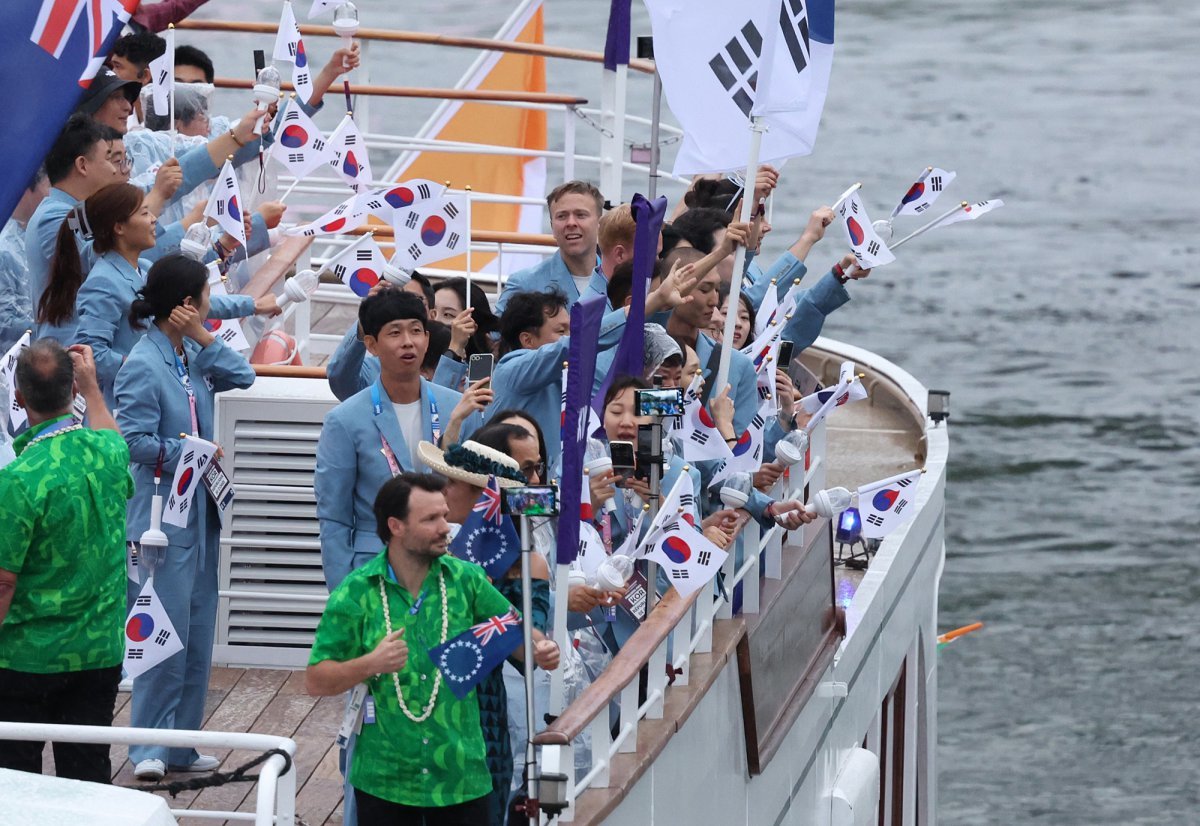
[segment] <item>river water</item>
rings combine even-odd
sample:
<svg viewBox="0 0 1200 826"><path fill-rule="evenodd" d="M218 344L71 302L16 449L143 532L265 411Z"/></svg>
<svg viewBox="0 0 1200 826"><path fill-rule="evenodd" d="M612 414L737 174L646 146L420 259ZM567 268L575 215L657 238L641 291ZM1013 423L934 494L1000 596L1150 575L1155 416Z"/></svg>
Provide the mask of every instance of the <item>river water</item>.
<svg viewBox="0 0 1200 826"><path fill-rule="evenodd" d="M940 592L943 631L980 619L987 626L939 655L939 817L945 824L1071 824L1200 823L1200 728L1195 715L1200 656L1195 608L1200 596L1196 542L1200 521L1189 501L1200 483L1200 360L1191 355L1200 296L1197 176L1200 4L1009 0L869 0L839 9L833 77L816 152L785 167L767 258L798 232L808 211L862 179L867 207L883 218L922 167L935 164L959 173L945 200L1002 197L1008 206L977 221L930 233L899 252L900 260L850 288L855 300L830 318L825 333L889 356L927 385L952 390L952 450L947 493L947 562ZM363 24L490 37L512 9L509 2L360 0ZM450 86L469 61L469 54L374 44L373 81L406 85ZM547 43L602 49L608 4L598 0L547 0ZM599 100L599 68L555 61L547 86ZM250 48L270 48L270 37L205 39L223 76L248 63ZM413 133L430 106L406 102L375 105L373 127ZM214 0L196 16L269 20L279 12L276 2ZM810 265L824 267L840 254L840 243L828 239L811 254ZM633 79L630 111L649 112L649 82ZM649 34L645 10L634 3L634 33ZM550 119L551 143L560 143L561 118ZM629 175L626 195L644 185ZM317 121L331 130L336 110Z"/></svg>

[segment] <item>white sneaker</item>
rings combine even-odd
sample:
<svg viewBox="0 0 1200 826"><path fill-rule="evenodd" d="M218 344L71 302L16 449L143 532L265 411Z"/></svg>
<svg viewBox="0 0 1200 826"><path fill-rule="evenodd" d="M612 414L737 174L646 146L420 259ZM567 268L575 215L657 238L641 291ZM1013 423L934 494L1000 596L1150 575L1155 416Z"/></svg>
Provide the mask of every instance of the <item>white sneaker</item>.
<svg viewBox="0 0 1200 826"><path fill-rule="evenodd" d="M119 682L118 689L119 692L130 693L133 687L133 678L125 677Z"/></svg>
<svg viewBox="0 0 1200 826"><path fill-rule="evenodd" d="M171 766L170 771L175 772L195 773L202 772L210 772L220 767L221 761L214 756L200 755L189 766Z"/></svg>
<svg viewBox="0 0 1200 826"><path fill-rule="evenodd" d="M152 758L143 760L136 764L134 770L134 774L137 779L147 781L157 781L162 780L165 775L165 766L164 761Z"/></svg>

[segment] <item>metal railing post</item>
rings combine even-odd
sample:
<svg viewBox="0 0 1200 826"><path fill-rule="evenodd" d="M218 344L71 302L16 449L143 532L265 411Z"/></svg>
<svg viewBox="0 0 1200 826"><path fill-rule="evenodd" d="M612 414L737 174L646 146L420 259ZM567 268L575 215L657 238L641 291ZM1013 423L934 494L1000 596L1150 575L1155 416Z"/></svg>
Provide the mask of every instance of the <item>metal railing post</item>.
<svg viewBox="0 0 1200 826"><path fill-rule="evenodd" d="M564 109L563 175L563 181L575 180L575 165L577 114L577 108L572 105L567 105Z"/></svg>

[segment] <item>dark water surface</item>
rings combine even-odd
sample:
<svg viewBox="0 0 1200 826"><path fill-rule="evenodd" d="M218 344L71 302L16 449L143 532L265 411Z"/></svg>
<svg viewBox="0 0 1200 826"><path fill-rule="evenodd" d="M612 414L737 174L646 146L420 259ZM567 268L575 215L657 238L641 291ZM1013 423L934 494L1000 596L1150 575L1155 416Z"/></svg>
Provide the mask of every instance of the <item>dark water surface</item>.
<svg viewBox="0 0 1200 826"><path fill-rule="evenodd" d="M816 153L786 166L769 249L782 250L811 210L859 179L875 217L884 217L922 166L938 165L959 173L945 200L1002 197L1008 206L978 221L931 233L899 251L900 260L852 287L854 301L831 318L825 332L893 358L926 384L953 391L952 452L940 626L947 630L980 618L988 627L945 650L940 659L940 821L949 824L1074 824L1199 823L1200 726L1194 717L1200 673L1197 484L1200 480L1200 361L1194 357L1200 300L1197 153L1200 130L1200 3L1162 3L875 0L841 5L833 79ZM489 36L510 12L510 2L361 0L363 24ZM375 82L452 86L470 55L394 45L371 54ZM547 0L547 42L602 49L608 4L599 0ZM599 99L598 67L554 63L548 88ZM375 106L372 128L414 133L430 107L407 102ZM270 48L270 38L210 40L220 75L249 64L249 48ZM213 0L201 16L272 19L277 3ZM824 268L841 253L834 238L815 248L809 264ZM649 83L633 80L631 111L649 113ZM635 33L649 33L644 10L635 2ZM561 117L550 117L551 141L560 141ZM331 130L339 113L331 110L318 121ZM645 184L629 176L628 192Z"/></svg>

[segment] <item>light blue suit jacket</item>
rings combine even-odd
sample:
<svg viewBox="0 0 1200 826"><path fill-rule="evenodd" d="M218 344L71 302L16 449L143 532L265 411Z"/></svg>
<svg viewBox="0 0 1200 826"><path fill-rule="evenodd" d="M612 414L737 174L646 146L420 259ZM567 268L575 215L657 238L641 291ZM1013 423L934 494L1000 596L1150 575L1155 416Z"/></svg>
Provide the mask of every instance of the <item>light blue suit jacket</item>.
<svg viewBox="0 0 1200 826"><path fill-rule="evenodd" d="M357 335L357 322L354 322L346 333L326 366L327 378L331 390L340 401L344 401L375 382L380 374L378 358L368 353L364 343ZM467 371L467 364L442 355L433 379L434 384L459 392Z"/></svg>
<svg viewBox="0 0 1200 826"><path fill-rule="evenodd" d="M115 401L114 387L117 374L127 356L149 328L135 328L130 322L128 316L135 294L145 286L145 271L149 269L150 262L141 258L137 270L117 253L110 251L99 258L79 290L77 301L78 330L75 341L92 346L99 382L107 403L111 407ZM246 295L212 296L209 318L224 319L245 317L254 314L254 299Z"/></svg>
<svg viewBox="0 0 1200 826"><path fill-rule="evenodd" d="M505 354L495 365L492 384L494 392L493 411L514 408L522 409L535 419L546 438L549 464L556 467L561 451L560 427L562 404L562 380L563 362L567 360L570 340L568 336L536 349L520 349ZM598 350L602 352L616 346L625 327L626 315L622 309L609 312L602 318L598 341Z"/></svg>
<svg viewBox="0 0 1200 826"><path fill-rule="evenodd" d="M391 402L379 380L336 406L325 417L318 444L314 485L320 529L322 561L326 582L331 591L352 571L376 556L382 543L377 535L373 506L378 490L393 476L382 450L382 438L386 439L396 461L404 471L428 471L427 466L413 467L412 448L404 439ZM435 401L443 430L448 425L450 413L461 398L460 394L421 379L421 409L424 440L433 441L430 399ZM480 425L480 415L473 414L463 425L464 439ZM372 396L372 387L377 387L381 404L376 411Z"/></svg>
<svg viewBox="0 0 1200 826"><path fill-rule="evenodd" d="M581 296L570 272L562 258L561 252L556 252L535 266L517 272L508 277L501 295L495 305L497 314L501 314L512 294L522 291L547 291L556 288L566 295L571 304L575 303ZM587 288L593 289L596 283L594 275ZM606 294L605 286L600 286L598 293L602 295ZM601 263L597 256L596 267Z"/></svg>
<svg viewBox="0 0 1200 826"><path fill-rule="evenodd" d="M740 352L734 349L731 358L729 376L729 383L731 387L731 398L734 403L734 432L740 435L746 430L758 407L757 379L751 360ZM696 348L706 384L715 381L716 365L710 371L709 364L716 343L704 333L699 333ZM713 395L719 393L720 389L713 387Z"/></svg>
<svg viewBox="0 0 1200 826"><path fill-rule="evenodd" d="M117 423L130 449L131 467L135 482L135 493L128 506L127 538L136 542L149 525L155 467L161 447L164 451L161 495L167 496L183 444L180 433L190 433L192 428L188 396L176 372L174 348L158 327L152 327L132 349L116 380ZM256 375L245 358L218 339L204 348L185 338L184 347L188 357L188 371L195 396L199 437L212 441L214 433L214 397L217 392L252 386ZM193 507L185 529L163 524L171 546L194 547L203 539L216 542L220 527L217 511L206 491L201 489L196 492L196 505L202 498L208 507Z"/></svg>
<svg viewBox="0 0 1200 826"><path fill-rule="evenodd" d="M796 308L781 335L782 339L794 342L796 353L811 345L820 334L825 318L831 313L849 301L850 297L844 286L829 272L812 287L798 292ZM781 300L796 280L803 278L807 271L805 264L797 259L791 252L784 252L770 270L747 287L745 293L757 310L761 305L771 281L775 279L778 296Z"/></svg>

